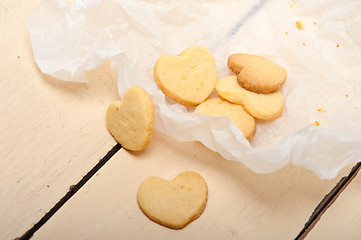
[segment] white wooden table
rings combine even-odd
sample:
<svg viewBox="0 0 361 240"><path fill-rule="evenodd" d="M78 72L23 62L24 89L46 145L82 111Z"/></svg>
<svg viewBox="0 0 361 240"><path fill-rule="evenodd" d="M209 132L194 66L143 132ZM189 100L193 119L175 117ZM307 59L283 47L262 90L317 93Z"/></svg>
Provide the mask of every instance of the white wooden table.
<svg viewBox="0 0 361 240"><path fill-rule="evenodd" d="M2 115L0 119L0 239L26 238L25 231L35 232L32 239L256 239L294 239L302 230L317 206L343 176L347 176L353 166L345 167L335 180L322 181L310 171L289 165L276 173L260 175L251 171L239 163L227 161L198 142L182 143L156 132L149 147L141 153L130 153L122 149L113 149L114 156L109 155L103 161L104 165L92 176L86 175L116 144L105 127L105 112L108 104L117 99L116 77L107 62L86 74L90 83L84 84L64 82L41 73L33 59L27 23L28 17L40 0L5 0L0 2L0 111ZM172 230L161 226L149 220L140 210L136 201L136 191L141 181L150 176L155 175L171 179L184 170L198 171L206 180L209 187L209 197L207 206L201 217L182 230ZM309 239L357 239L360 234L361 208L358 203L361 199L361 177L356 176L351 183L333 204L329 206L313 228L307 229ZM82 180L84 175L91 179L75 193L68 188ZM51 216L45 214L56 209ZM43 216L48 216L47 221L41 220ZM34 231L34 224L40 228ZM59 206L59 201L66 204Z"/></svg>

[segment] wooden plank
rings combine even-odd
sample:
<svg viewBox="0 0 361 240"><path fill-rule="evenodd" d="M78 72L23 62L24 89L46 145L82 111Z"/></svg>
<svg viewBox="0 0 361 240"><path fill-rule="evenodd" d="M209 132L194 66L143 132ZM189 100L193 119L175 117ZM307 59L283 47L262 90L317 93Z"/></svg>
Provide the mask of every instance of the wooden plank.
<svg viewBox="0 0 361 240"><path fill-rule="evenodd" d="M357 174L361 167L361 163L357 163L351 170L348 176L342 177L340 181L337 184L323 199L318 205L315 209L315 210L312 214L309 219L306 223L304 228L302 229L297 237L297 239L305 239L308 234L314 227L318 222L322 216L328 209L336 200L339 196L353 180L357 175Z"/></svg>
<svg viewBox="0 0 361 240"><path fill-rule="evenodd" d="M24 233L58 202L68 190L69 186L80 180L116 143L107 131L105 124L105 112L108 104L118 98L115 74L109 70L110 66L108 62L88 73L89 84L81 84L64 82L42 74L35 63L33 57L27 23L28 17L40 0L7 0L0 3L0 53L0 154L0 239L11 239Z"/></svg>
<svg viewBox="0 0 361 240"><path fill-rule="evenodd" d="M344 239L353 240L360 239L361 233L361 208L360 204L361 198L361 175L356 175L361 167L359 163L356 167L355 172L354 178L344 190L341 194L337 195L334 202L321 217L319 221L315 225L308 235L306 239L331 239L329 240L338 239Z"/></svg>
<svg viewBox="0 0 361 240"><path fill-rule="evenodd" d="M86 184L34 235L34 239L177 239L294 239L298 234L317 205L323 198L336 184L340 178L328 181L322 181L313 173L300 167L294 167L290 165L281 170L271 174L255 174L240 163L225 160L218 154L211 151L198 142L188 143L179 142L159 133L155 132L151 143L145 151L134 153L122 149L113 156L103 168ZM161 226L149 220L142 212L137 205L136 196L137 189L142 180L150 176L158 176L168 179L172 179L179 173L186 170L191 170L200 173L205 179L209 187L209 196L206 208L200 218L181 230L172 230ZM342 175L351 169L343 169Z"/></svg>
<svg viewBox="0 0 361 240"><path fill-rule="evenodd" d="M68 191L49 211L32 227L22 235L19 237L15 239L20 240L30 239L36 231L37 231L56 213L79 189L83 187L85 183L89 181L99 170L102 166L104 166L115 153L121 149L121 145L120 144L116 144L89 172L76 184L70 186Z"/></svg>

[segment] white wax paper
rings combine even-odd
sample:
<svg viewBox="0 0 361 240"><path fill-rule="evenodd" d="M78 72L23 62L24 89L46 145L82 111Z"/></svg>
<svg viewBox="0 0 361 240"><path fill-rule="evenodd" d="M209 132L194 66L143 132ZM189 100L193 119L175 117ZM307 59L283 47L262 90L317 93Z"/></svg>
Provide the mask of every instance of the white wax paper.
<svg viewBox="0 0 361 240"><path fill-rule="evenodd" d="M155 129L181 141L199 141L212 150L221 154L225 159L239 161L257 173L270 173L283 167L290 161L313 171L322 179L333 179L342 167L361 160L361 0L340 0L318 1L314 0L292 1L269 0L219 1L101 0L78 0L71 6L61 0L43 0L29 19L30 36L35 60L42 72L67 81L86 82L84 71L94 68L107 59L111 59L113 68L118 74L118 86L120 98L128 88L137 85L142 86L151 96L155 109ZM260 55L269 58L288 69L288 77L281 90L285 103L285 108L281 117L271 121L257 121L257 132L250 144L228 118L193 113L193 109L176 103L164 96L153 79L153 68L157 59L163 54L176 54L193 45L202 45L210 49L215 57L219 78L232 74L226 64L229 54L241 52ZM304 24L304 30L299 30L294 23L299 20Z"/></svg>

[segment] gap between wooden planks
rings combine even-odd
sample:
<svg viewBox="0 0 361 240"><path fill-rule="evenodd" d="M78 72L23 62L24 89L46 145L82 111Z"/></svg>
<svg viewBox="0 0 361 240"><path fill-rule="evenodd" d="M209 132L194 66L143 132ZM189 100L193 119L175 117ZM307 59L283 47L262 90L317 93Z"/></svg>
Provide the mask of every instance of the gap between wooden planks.
<svg viewBox="0 0 361 240"><path fill-rule="evenodd" d="M361 162L359 162L353 167L348 176L343 177L337 184L323 199L317 206L302 230L300 232L296 238L297 240L301 240L304 239L317 223L321 217L327 210L335 201L341 193L357 175L361 167Z"/></svg>
<svg viewBox="0 0 361 240"><path fill-rule="evenodd" d="M68 191L51 210L47 213L31 228L27 231L21 236L15 239L20 240L30 239L34 234L37 231L64 205L69 199L73 197L76 192L83 187L85 183L93 177L114 155L122 148L120 144L116 144L110 151L76 184L71 186ZM308 220L295 239L304 239L307 235L317 223L320 218L335 201L341 193L356 176L361 167L361 162L355 165L347 176L341 178L334 188L329 192L317 206Z"/></svg>
<svg viewBox="0 0 361 240"><path fill-rule="evenodd" d="M101 159L99 161L78 183L69 187L69 191L48 211L34 226L27 231L20 237L13 239L16 240L22 240L29 239L33 236L35 232L41 228L63 205L92 177L93 177L100 168L105 165L108 160L118 151L123 147L118 143Z"/></svg>

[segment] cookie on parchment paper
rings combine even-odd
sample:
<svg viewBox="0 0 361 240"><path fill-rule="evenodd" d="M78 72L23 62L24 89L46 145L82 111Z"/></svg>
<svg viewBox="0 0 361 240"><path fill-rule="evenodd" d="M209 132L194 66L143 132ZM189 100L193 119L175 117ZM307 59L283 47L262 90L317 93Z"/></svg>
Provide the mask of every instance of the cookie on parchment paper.
<svg viewBox="0 0 361 240"><path fill-rule="evenodd" d="M178 55L162 55L157 61L154 68L154 78L156 82L165 95L177 102L186 105L197 105L206 100L213 90L217 80L217 71L214 57L210 50L202 46L194 46L189 48L188 48Z"/></svg>
<svg viewBox="0 0 361 240"><path fill-rule="evenodd" d="M283 97L279 91L267 94L260 94L249 91L245 89L240 86L237 80L237 76L233 75L232 76L228 76L219 80L216 85L216 90L219 95L223 98L233 103L241 104L247 112L257 119L261 119L265 120L274 119L280 116L283 110Z"/></svg>
<svg viewBox="0 0 361 240"><path fill-rule="evenodd" d="M245 110L242 105L232 103L221 98L219 97L215 98L209 99L197 106L194 112L199 113L213 115L217 115L226 116L231 119L235 126L239 128L243 133L244 137L249 140L251 140L255 133L256 129L256 123L254 118L247 112Z"/></svg>
<svg viewBox="0 0 361 240"><path fill-rule="evenodd" d="M237 53L229 56L228 61L228 67L237 75L237 79L240 85L244 88L250 91L257 93L261 93L265 94L274 92L279 90L285 81L287 77L287 73L286 69L270 60L264 57L248 54Z"/></svg>

